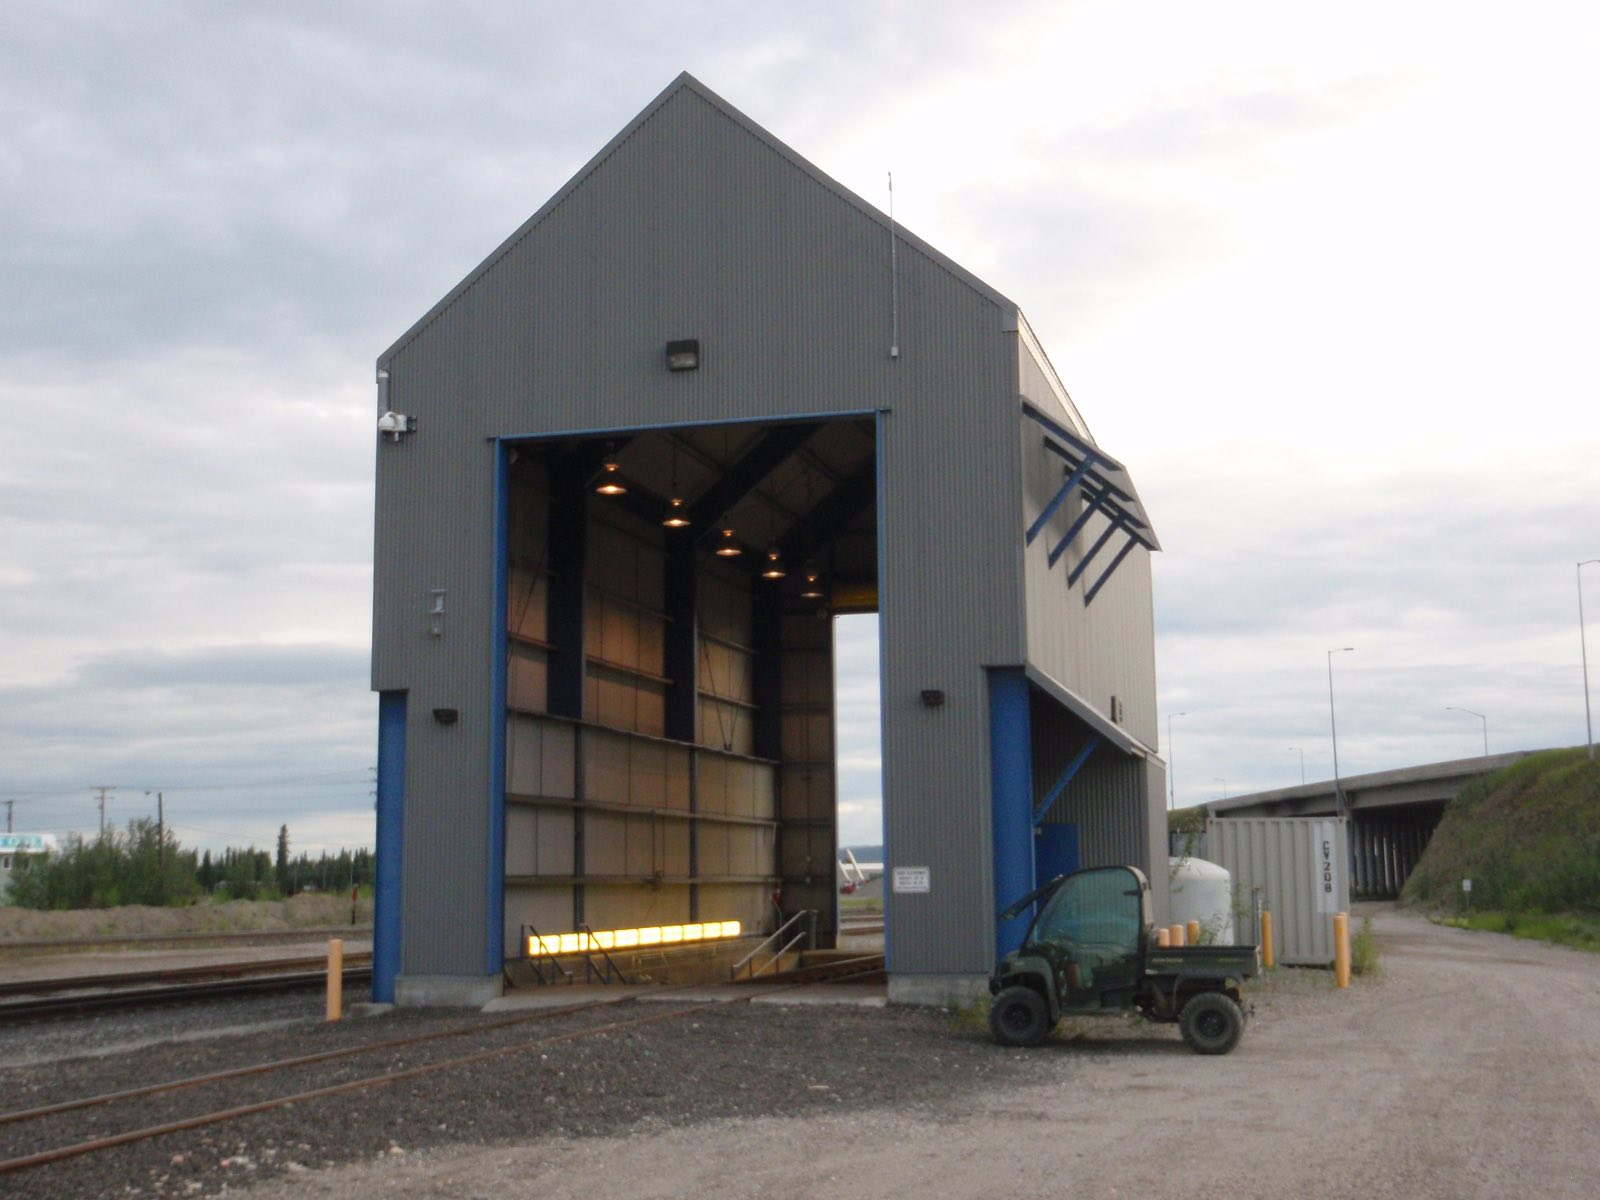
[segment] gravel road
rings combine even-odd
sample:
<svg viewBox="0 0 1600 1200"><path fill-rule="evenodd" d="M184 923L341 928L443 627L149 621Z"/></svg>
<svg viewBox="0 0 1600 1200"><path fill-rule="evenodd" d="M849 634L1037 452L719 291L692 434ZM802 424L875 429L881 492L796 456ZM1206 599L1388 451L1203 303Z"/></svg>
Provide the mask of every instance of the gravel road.
<svg viewBox="0 0 1600 1200"><path fill-rule="evenodd" d="M1383 955L1381 973L1339 994L1322 972L1282 971L1255 992L1255 1012L1239 1050L1221 1059L1190 1054L1170 1027L1087 1021L1036 1051L1002 1050L970 1024L929 1011L738 1006L530 1052L345 1099L336 1098L0 1180L8 1196L249 1195L253 1200L529 1196L545 1198L786 1197L966 1197L1103 1196L1362 1197L1586 1196L1600 1191L1600 956L1435 926L1383 909L1374 915ZM460 1015L405 1013L382 1021L262 1029L253 1035L157 1046L0 1074L11 1107L77 1091L89 1082L174 1074L463 1020ZM0 1158L75 1132L71 1125L1 1128ZM580 1020L617 1020L660 1007L630 1002ZM483 1032L473 1049L502 1035Z"/></svg>

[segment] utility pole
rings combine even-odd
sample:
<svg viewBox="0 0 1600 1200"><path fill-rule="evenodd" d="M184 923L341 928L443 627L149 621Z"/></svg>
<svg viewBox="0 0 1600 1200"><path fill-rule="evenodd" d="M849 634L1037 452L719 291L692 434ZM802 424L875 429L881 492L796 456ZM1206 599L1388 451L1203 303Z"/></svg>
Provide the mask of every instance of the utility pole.
<svg viewBox="0 0 1600 1200"><path fill-rule="evenodd" d="M98 792L99 825L99 836L102 841L105 836L105 828L106 806L108 799L108 794L114 790L114 785L95 786L92 790Z"/></svg>
<svg viewBox="0 0 1600 1200"><path fill-rule="evenodd" d="M15 800L6 800L6 831L8 834L13 832L13 811Z"/></svg>
<svg viewBox="0 0 1600 1200"><path fill-rule="evenodd" d="M164 877L165 861L164 814L164 792L158 791L158 866Z"/></svg>

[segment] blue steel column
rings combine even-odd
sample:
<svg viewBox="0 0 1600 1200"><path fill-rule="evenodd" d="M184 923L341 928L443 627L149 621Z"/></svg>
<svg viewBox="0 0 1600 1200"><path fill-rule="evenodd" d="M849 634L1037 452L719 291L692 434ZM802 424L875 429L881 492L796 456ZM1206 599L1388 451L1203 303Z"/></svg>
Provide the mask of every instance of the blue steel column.
<svg viewBox="0 0 1600 1200"><path fill-rule="evenodd" d="M996 915L1035 888L1034 874L1032 758L1028 684L1022 669L1003 669L989 672L991 783L995 896ZM995 925L997 958L1018 948L1027 929L1029 913Z"/></svg>
<svg viewBox="0 0 1600 1200"><path fill-rule="evenodd" d="M506 731L507 722L508 616L510 509L510 469L509 446L498 440L495 445L492 533L492 606L490 658L491 684L489 734L490 769L487 837L486 904L487 919L485 972L492 977L500 974L504 966Z"/></svg>
<svg viewBox="0 0 1600 1200"><path fill-rule="evenodd" d="M406 746L407 694L401 690L379 694L376 833L372 995L375 1002L392 1003L400 963L405 750Z"/></svg>

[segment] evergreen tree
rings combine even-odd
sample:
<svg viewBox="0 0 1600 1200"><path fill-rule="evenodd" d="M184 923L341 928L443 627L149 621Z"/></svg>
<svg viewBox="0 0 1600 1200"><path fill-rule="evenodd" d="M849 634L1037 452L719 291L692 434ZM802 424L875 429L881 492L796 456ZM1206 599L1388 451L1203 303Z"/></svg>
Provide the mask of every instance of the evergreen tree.
<svg viewBox="0 0 1600 1200"><path fill-rule="evenodd" d="M280 826L277 843L275 870L276 883L278 892L285 897L292 895L292 891L289 866L289 840L287 824Z"/></svg>

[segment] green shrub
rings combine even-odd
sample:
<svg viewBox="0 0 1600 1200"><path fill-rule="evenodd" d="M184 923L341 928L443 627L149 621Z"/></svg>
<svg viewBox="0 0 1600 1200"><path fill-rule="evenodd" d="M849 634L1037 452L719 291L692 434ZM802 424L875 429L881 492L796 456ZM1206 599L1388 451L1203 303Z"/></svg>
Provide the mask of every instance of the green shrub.
<svg viewBox="0 0 1600 1200"><path fill-rule="evenodd" d="M1379 951L1372 930L1372 922L1370 917L1363 917L1360 930L1352 936L1350 951L1351 958L1350 965L1352 974L1359 976L1375 973L1378 967Z"/></svg>

